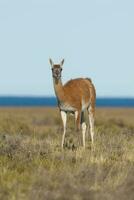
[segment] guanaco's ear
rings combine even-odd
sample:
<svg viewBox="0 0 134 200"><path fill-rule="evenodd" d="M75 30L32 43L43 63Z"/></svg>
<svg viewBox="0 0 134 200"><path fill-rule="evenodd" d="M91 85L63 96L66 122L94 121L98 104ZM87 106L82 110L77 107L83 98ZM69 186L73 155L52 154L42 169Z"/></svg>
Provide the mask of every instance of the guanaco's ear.
<svg viewBox="0 0 134 200"><path fill-rule="evenodd" d="M64 59L63 59L60 64L61 68L62 67L64 63Z"/></svg>
<svg viewBox="0 0 134 200"><path fill-rule="evenodd" d="M53 68L53 64L54 66L52 59L50 57L49 61L52 68Z"/></svg>

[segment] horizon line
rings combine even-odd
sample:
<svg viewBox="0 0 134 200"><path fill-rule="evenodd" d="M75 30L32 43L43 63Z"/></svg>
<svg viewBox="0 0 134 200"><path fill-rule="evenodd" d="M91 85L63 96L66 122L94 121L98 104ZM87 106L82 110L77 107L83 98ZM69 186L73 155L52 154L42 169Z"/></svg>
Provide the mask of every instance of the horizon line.
<svg viewBox="0 0 134 200"><path fill-rule="evenodd" d="M56 96L52 95L0 95L0 98L56 98ZM112 96L97 96L96 99L98 98L102 99L100 98L104 99L104 98L108 99L112 98L115 99L113 98L124 99L134 99L134 96L114 96L110 95Z"/></svg>

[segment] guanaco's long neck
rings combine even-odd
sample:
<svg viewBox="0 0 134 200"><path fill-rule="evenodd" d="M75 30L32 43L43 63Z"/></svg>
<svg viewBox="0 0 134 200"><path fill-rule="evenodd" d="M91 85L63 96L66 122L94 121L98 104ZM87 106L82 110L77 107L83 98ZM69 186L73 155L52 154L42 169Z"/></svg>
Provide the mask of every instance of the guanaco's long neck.
<svg viewBox="0 0 134 200"><path fill-rule="evenodd" d="M57 80L54 78L53 77L53 81L55 93L59 102L64 101L64 91L61 79Z"/></svg>

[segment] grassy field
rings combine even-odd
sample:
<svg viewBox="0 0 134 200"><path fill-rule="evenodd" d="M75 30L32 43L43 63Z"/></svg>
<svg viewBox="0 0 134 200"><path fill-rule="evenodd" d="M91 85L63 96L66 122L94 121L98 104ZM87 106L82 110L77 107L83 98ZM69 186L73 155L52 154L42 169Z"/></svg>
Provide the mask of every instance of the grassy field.
<svg viewBox="0 0 134 200"><path fill-rule="evenodd" d="M74 131L74 118L69 115L68 125L65 143L65 147L63 151L61 151L60 145L62 133L62 126L58 110L54 108L0 108L0 200L91 200L117 200L115 199L129 200L134 199L134 109L120 109L98 108L96 112L95 144L93 148L88 133L86 136L86 149L85 152L81 146L81 134Z"/></svg>

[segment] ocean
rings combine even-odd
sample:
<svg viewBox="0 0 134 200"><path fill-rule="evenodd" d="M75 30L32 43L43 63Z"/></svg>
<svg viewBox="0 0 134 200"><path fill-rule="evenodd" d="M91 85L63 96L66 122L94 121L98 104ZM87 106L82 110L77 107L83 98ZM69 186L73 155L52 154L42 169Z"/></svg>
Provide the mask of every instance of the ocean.
<svg viewBox="0 0 134 200"><path fill-rule="evenodd" d="M0 99L0 106L2 107L15 106L15 107L19 106L23 107L29 106L33 107L40 106L52 107L57 106L57 101L55 97L28 97L10 96L1 96ZM97 107L134 107L134 98L97 98L97 99L96 103Z"/></svg>

